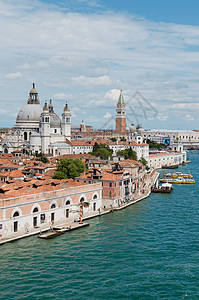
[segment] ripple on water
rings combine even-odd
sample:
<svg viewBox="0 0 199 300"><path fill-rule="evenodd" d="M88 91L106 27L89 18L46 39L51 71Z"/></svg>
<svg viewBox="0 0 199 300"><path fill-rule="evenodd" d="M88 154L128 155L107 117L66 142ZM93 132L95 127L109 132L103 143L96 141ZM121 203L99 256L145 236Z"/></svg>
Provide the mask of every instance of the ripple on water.
<svg viewBox="0 0 199 300"><path fill-rule="evenodd" d="M193 186L175 186L172 195L152 195L145 200L124 210L98 218L90 220L90 226L58 237L47 241L33 237L1 246L1 271L0 275L1 285L0 299L7 299L148 299L199 299L199 242L198 217L199 207L198 198L199 184L197 183ZM199 154L192 154L192 164L181 168L185 171L190 169L196 179L199 169L197 162Z"/></svg>

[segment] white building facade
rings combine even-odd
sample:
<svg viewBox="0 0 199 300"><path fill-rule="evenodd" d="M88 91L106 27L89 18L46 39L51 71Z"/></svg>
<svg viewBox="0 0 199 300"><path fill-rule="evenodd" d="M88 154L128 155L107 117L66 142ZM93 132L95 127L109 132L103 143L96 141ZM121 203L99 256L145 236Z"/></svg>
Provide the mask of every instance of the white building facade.
<svg viewBox="0 0 199 300"><path fill-rule="evenodd" d="M59 117L55 112L52 103L51 99L49 105L45 104L43 108L40 104L38 93L33 82L33 87L30 91L29 97L26 105L21 108L17 116L16 123L12 131L7 134L5 139L2 144L2 151L6 153L10 153L17 149L23 150L21 151L26 154L40 153L41 152L45 154L52 154L53 144L60 144L66 148L70 148L71 130L71 116L67 102L64 108L62 115L62 122Z"/></svg>

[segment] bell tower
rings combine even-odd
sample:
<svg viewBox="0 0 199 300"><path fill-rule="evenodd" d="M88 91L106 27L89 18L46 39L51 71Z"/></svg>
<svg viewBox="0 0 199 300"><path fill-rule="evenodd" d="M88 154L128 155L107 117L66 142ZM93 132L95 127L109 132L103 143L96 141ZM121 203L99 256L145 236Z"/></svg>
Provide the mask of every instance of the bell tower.
<svg viewBox="0 0 199 300"><path fill-rule="evenodd" d="M126 111L125 104L122 92L122 90L121 88L120 94L117 105L116 112L116 127L115 129L116 133L121 133L125 134L126 132Z"/></svg>
<svg viewBox="0 0 199 300"><path fill-rule="evenodd" d="M48 154L48 147L50 143L50 118L49 109L46 102L43 108L43 113L41 115L41 133L40 131L41 137L41 149L43 154Z"/></svg>
<svg viewBox="0 0 199 300"><path fill-rule="evenodd" d="M71 115L67 102L64 108L64 110L62 114L62 135L66 137L70 142L71 138Z"/></svg>

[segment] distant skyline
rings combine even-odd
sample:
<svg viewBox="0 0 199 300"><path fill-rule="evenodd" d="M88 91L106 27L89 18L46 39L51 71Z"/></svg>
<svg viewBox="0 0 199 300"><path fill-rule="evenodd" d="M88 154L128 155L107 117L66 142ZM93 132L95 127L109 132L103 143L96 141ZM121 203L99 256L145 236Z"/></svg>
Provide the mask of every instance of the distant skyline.
<svg viewBox="0 0 199 300"><path fill-rule="evenodd" d="M26 104L29 92L34 81L38 91L41 104L52 98L56 113L60 115L67 100L72 114L72 125L79 125L82 119L87 124L99 129L112 115L115 119L115 109L120 89L123 88L124 98L126 102L137 92L141 93L148 103L154 107L158 113L140 116L139 122L144 128L191 129L199 129L199 99L199 1L173 0L164 1L154 0L128 0L124 1L104 0L69 0L65 1L45 0L38 1L20 0L16 1L12 0L4 1L0 0L1 9L0 14L1 37L0 62L0 127L10 127L14 126L17 114L20 108ZM127 109L128 121L138 122ZM133 107L137 105L132 102Z"/></svg>

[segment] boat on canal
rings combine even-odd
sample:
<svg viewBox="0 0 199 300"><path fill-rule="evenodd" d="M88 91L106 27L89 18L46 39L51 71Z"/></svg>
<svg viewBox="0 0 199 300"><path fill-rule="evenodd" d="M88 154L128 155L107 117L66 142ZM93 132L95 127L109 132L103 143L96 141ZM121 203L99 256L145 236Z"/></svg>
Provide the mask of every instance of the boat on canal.
<svg viewBox="0 0 199 300"><path fill-rule="evenodd" d="M38 238L47 239L48 239L61 235L65 233L65 231L63 230L56 230L52 231L39 235Z"/></svg>
<svg viewBox="0 0 199 300"><path fill-rule="evenodd" d="M161 184L163 185L154 186L151 188L151 192L156 193L171 193L171 192L173 189L173 187L171 183L166 183L168 182Z"/></svg>
<svg viewBox="0 0 199 300"><path fill-rule="evenodd" d="M173 172L164 174L164 177L171 178L178 178L180 177L188 179L192 179L194 177L190 174L190 170L188 173L177 172L171 173Z"/></svg>
<svg viewBox="0 0 199 300"><path fill-rule="evenodd" d="M195 184L195 180L190 178L176 177L178 178L171 178L163 177L165 178L161 178L160 181L161 182L165 183L180 184Z"/></svg>

